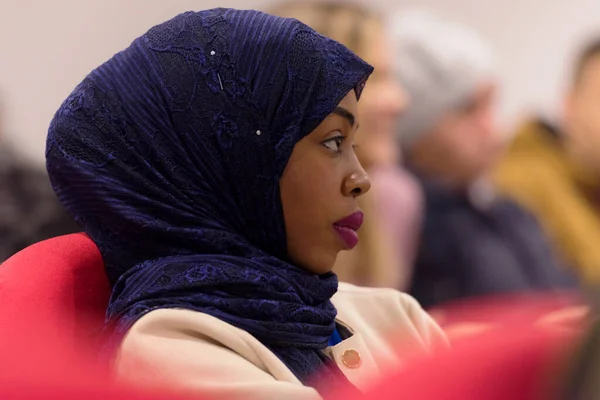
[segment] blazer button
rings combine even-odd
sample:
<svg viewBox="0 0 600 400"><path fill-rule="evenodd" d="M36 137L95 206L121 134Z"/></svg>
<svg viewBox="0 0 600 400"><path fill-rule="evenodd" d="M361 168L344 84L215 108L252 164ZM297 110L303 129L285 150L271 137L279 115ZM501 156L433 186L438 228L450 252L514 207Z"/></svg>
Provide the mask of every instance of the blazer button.
<svg viewBox="0 0 600 400"><path fill-rule="evenodd" d="M361 366L362 362L359 352L353 349L349 349L349 350L344 351L341 358L343 363L347 368L354 369L358 368Z"/></svg>

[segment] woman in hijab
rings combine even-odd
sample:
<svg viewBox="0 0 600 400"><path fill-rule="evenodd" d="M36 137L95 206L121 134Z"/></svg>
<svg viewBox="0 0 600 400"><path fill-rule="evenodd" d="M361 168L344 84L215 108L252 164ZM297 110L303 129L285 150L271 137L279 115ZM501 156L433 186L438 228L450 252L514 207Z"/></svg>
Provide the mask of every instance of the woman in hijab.
<svg viewBox="0 0 600 400"><path fill-rule="evenodd" d="M331 270L339 251L355 247L362 218L356 199L369 189L369 181L354 152L358 124L357 103L371 67L340 44L318 34L300 22L253 11L218 9L185 13L155 27L90 74L63 103L51 124L47 144L47 167L57 195L99 247L113 291L107 313L108 348L117 350L113 366L119 378L147 386L158 385L228 398L263 399L317 399L341 382L363 389L383 366L400 361L385 337L394 331L414 348L426 351L436 342L445 340L439 328L412 298L392 290L368 289L340 285Z"/></svg>

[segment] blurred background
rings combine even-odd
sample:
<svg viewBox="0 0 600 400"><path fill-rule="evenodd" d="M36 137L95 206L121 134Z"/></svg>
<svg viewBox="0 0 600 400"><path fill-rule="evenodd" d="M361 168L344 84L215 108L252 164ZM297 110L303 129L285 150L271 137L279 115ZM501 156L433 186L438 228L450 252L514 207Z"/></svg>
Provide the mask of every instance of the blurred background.
<svg viewBox="0 0 600 400"><path fill-rule="evenodd" d="M250 8L271 6L277 1L227 0L178 0L174 1L112 0L85 2L74 0L57 0L50 2L29 0L19 1L1 0L0 5L0 46L2 57L0 64L0 78L1 130L5 137L35 162L42 163L48 124L59 105L89 71L124 47L150 27L184 10L196 10L217 7ZM558 105L564 87L570 61L582 40L600 29L600 2L593 0L557 0L550 2L543 0L508 1L450 0L372 0L364 3L384 10L415 6L429 6L478 30L489 40L497 54L501 85L499 112L500 123L510 132L518 117L531 110L553 112Z"/></svg>

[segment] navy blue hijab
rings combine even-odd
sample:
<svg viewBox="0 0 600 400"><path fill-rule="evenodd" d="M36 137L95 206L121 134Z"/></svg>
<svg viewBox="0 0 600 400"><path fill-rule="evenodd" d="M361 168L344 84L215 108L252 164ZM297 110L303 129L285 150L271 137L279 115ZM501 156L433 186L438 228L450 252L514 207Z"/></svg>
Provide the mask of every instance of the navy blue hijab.
<svg viewBox="0 0 600 400"><path fill-rule="evenodd" d="M247 331L269 348L305 383L322 366L321 381L336 373L322 352L334 330L336 311L330 300L337 289L337 278L333 273L317 276L295 267L287 258L285 228L278 184L295 144L312 131L351 90L359 95L372 68L339 43L322 36L297 20L280 18L255 11L218 9L187 13L155 27L87 76L60 107L50 126L46 150L47 168L54 188L61 201L99 247L113 291L106 317L114 337L120 339L130 326L145 313L160 308L184 308L206 313Z"/></svg>

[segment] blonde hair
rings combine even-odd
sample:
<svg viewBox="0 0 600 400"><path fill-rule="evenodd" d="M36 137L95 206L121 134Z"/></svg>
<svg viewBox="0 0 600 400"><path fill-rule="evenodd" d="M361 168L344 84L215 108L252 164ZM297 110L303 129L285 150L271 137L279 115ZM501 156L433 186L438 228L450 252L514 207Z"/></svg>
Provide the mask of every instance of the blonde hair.
<svg viewBox="0 0 600 400"><path fill-rule="evenodd" d="M382 27L382 23L379 14L358 4L338 1L313 1L291 0L270 8L267 12L278 16L297 19L309 26L321 34L339 42L348 48L360 57L364 59L370 29Z"/></svg>
<svg viewBox="0 0 600 400"><path fill-rule="evenodd" d="M270 8L267 12L282 17L295 18L309 26L321 34L339 42L368 62L366 56L369 39L377 29L384 29L382 18L379 14L358 4L338 1L313 1L291 0ZM339 253L334 269L340 280L356 284L368 286L396 286L398 263L392 249L387 248L377 216L377 211L371 194L367 193L359 198L359 203L365 214L365 221L359 233L361 239L357 247L351 251Z"/></svg>

